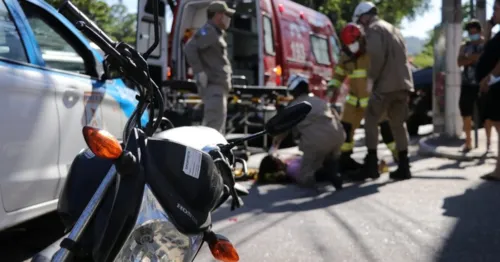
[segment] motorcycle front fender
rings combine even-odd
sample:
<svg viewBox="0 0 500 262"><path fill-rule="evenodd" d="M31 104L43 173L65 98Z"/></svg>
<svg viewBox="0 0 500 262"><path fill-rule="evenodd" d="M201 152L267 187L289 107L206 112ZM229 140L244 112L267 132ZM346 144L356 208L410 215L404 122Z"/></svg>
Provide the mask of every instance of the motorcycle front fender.
<svg viewBox="0 0 500 262"><path fill-rule="evenodd" d="M88 148L82 150L75 157L68 172L65 183L60 193L59 198L58 206L57 210L67 230L71 229L76 222L97 189L110 168L113 164L113 161L97 157Z"/></svg>

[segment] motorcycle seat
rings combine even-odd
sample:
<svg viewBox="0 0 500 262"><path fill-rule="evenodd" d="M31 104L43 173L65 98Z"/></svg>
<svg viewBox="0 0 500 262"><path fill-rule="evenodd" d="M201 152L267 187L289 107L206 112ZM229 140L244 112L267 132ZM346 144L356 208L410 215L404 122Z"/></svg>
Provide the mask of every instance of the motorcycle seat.
<svg viewBox="0 0 500 262"><path fill-rule="evenodd" d="M54 242L43 250L33 256L31 260L33 262L50 262L53 256L60 248L60 244L64 238L65 238L70 234L68 233L56 241Z"/></svg>

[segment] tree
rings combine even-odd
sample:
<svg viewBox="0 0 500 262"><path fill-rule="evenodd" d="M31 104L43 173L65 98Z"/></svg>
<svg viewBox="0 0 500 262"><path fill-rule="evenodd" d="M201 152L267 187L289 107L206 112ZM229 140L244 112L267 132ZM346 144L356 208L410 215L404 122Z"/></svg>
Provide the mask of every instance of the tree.
<svg viewBox="0 0 500 262"><path fill-rule="evenodd" d="M86 15L90 19L114 40L118 41L122 41L129 44L134 45L136 36L136 14L129 14L127 8L122 3L115 4L110 7L106 2L93 0L72 0L72 3ZM48 0L46 1L56 8L60 6L63 0Z"/></svg>
<svg viewBox="0 0 500 262"><path fill-rule="evenodd" d="M107 3L102 1L90 0L72 0L72 3L86 15L90 19L96 23L104 32L109 32L110 28L110 8ZM60 6L63 0L45 0L50 4L56 8Z"/></svg>
<svg viewBox="0 0 500 262"><path fill-rule="evenodd" d="M136 42L136 14L132 14L128 13L126 6L120 3L121 4L116 4L111 7L110 18L111 16L111 23L110 27L111 31L109 32L110 36L116 40L130 44L134 46Z"/></svg>
<svg viewBox="0 0 500 262"><path fill-rule="evenodd" d="M434 62L434 43L437 41L435 32L439 26L438 24L434 29L428 32L428 40L421 53L414 57L414 64L420 67L432 66ZM471 14L471 7L470 2L466 2L462 4L462 8L463 22L468 21L474 18Z"/></svg>
<svg viewBox="0 0 500 262"><path fill-rule="evenodd" d="M373 0L378 9L380 16L390 23L397 25L399 25L402 19L406 17L413 20L417 14L424 12L430 8L430 0L408 0L404 1L400 0ZM330 17L330 18L338 32L347 23L352 21L352 16L355 8L362 0L296 0L294 1L319 11Z"/></svg>

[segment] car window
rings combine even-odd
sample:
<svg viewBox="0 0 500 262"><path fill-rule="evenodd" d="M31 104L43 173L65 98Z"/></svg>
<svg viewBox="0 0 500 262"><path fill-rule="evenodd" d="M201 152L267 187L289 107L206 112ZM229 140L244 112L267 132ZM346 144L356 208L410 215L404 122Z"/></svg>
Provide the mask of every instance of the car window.
<svg viewBox="0 0 500 262"><path fill-rule="evenodd" d="M327 38L320 37L315 35L311 35L311 42L312 50L313 52L317 63L324 65L331 65L330 57L329 52L328 42Z"/></svg>
<svg viewBox="0 0 500 262"><path fill-rule="evenodd" d="M54 17L47 13L43 10L23 1L23 8L41 51L44 60L47 67L79 74L89 74L86 65L84 58L78 51L77 45L73 44L75 41L74 36L65 35Z"/></svg>
<svg viewBox="0 0 500 262"><path fill-rule="evenodd" d="M28 62L28 61L25 49L16 26L13 21L5 4L3 1L0 1L0 57L16 61L23 62Z"/></svg>
<svg viewBox="0 0 500 262"><path fill-rule="evenodd" d="M264 35L265 45L265 52L270 55L275 55L274 37L271 18L267 16L263 16Z"/></svg>

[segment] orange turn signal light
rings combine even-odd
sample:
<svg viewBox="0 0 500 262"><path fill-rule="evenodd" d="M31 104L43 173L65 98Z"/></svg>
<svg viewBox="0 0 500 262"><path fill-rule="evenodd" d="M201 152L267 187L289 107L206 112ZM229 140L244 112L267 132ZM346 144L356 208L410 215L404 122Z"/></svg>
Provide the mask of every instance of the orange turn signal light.
<svg viewBox="0 0 500 262"><path fill-rule="evenodd" d="M95 155L102 158L107 159L114 160L119 158L123 151L123 150L118 140L111 134L105 130L89 126L85 126L82 131L86 142L88 146Z"/></svg>
<svg viewBox="0 0 500 262"><path fill-rule="evenodd" d="M213 243L209 244L209 247L214 258L220 261L227 262L238 262L239 260L239 256L236 250L232 244L228 241L223 239L218 239Z"/></svg>

